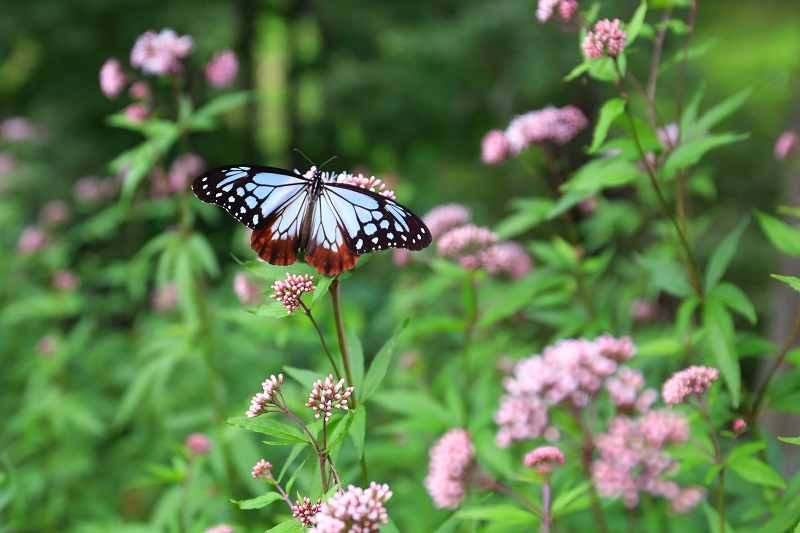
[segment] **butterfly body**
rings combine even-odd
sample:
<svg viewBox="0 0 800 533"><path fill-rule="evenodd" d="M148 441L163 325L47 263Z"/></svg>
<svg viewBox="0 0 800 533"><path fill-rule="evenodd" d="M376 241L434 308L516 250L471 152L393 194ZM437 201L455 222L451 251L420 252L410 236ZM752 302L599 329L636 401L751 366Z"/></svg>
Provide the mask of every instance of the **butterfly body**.
<svg viewBox="0 0 800 533"><path fill-rule="evenodd" d="M316 169L308 176L273 167L240 165L221 167L208 171L193 181L192 190L200 200L223 207L235 218L253 230L251 246L263 260L276 265L288 265L296 262L299 250L304 250L304 259L324 275L335 275L356 266L358 256L392 247L420 250L431 244L431 234L423 221L407 208L375 192L350 184L337 182Z"/></svg>

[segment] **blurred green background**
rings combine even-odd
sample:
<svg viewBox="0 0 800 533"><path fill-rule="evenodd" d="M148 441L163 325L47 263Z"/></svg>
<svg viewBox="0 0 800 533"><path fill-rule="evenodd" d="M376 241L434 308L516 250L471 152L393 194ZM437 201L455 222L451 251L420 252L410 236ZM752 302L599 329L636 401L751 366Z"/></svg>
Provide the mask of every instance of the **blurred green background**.
<svg viewBox="0 0 800 533"><path fill-rule="evenodd" d="M305 162L291 151L295 146L319 163L336 154L331 170L364 169L394 183L401 201L420 213L446 201L470 205L478 223L494 225L509 213L508 200L533 194L527 173L515 160L492 168L480 164L480 140L490 128L504 128L515 115L549 105L577 104L592 121L612 89L581 77L567 84L561 80L580 60L577 35L554 23L541 24L534 18L535 0L341 0L334 2L171 0L0 0L0 119L23 115L47 130L44 145L2 147L27 165L1 193L7 200L1 213L3 253L11 256L18 237L46 201L71 197L74 183L85 175L107 175L107 162L142 139L138 134L107 126L105 117L120 110L128 99L107 100L98 89L98 70L113 55L127 65L132 44L142 32L170 27L195 39L196 49L188 61L200 65L218 49L232 47L242 64L235 87L255 93L250 106L227 115L222 129L192 137L190 149L204 157L210 167L238 162L305 168ZM179 442L209 412L181 412L175 403L125 417L138 420L119 423L119 405L111 402L92 412L80 411L123 395L135 366L126 331L134 329L140 342L158 326L136 317L138 303L113 292L122 273L105 268L111 258L124 261L137 254L149 234L164 228L148 227L143 235L130 230L111 242L78 245L70 250L85 286L95 291L83 304L85 313L109 291L102 317L86 327L73 317L60 323L73 360L86 358L81 364L54 370L40 361L29 362L35 342L45 331L39 319L6 320L0 342L0 451L23 469L16 491L29 499L15 504L13 515L32 517L19 531L101 531L85 524L144 519L149 514L156 496L124 485L141 475L143 457L163 462L169 443ZM726 129L753 132L747 142L712 153L703 160L717 186L716 196L690 208L719 219L719 236L753 206L771 212L775 203L797 204L796 177L773 159L772 146L780 131L800 128L800 5L797 0L700 0L695 44L709 43L709 51L688 66L686 95L707 82L704 109L748 86L755 91L741 112L726 121ZM239 344L215 347L221 354L229 392L223 411L227 415L244 411L253 383L240 388L254 361L264 361L264 343L282 349L284 360L301 367L304 345L288 341L286 330L268 331L256 320L228 317L221 327L239 332ZM378 256L356 286L345 288L354 319L372 352L395 326L369 313L385 306L383 295L396 275L387 253ZM768 331L772 290L767 273L776 272L776 257L756 228L749 228L729 277L748 292L760 313L759 330ZM87 440L65 438L55 423L51 433L40 430L42 412L30 413L31 400L47 391L49 381L21 378L30 374L69 381L74 420L68 423L92 436ZM237 267L229 255L235 222L225 217L210 232L227 277ZM19 297L22 262L6 261L0 285L3 304ZM677 72L673 67L660 82L658 102L669 121ZM629 19L638 1L603 1L600 17ZM173 386L190 399L206 386L191 373L177 378ZM588 131L568 146L573 163L588 159L582 149L590 137ZM245 476L259 453L247 447L235 460ZM629 54L630 68L644 72L650 51ZM703 260L716 235L714 226L699 242L698 254ZM664 57L679 53L681 43L674 39L666 44ZM92 508L112 493L111 507ZM227 428L214 438L234 440ZM175 408L172 419L163 417L163 411ZM37 375L30 365L45 365ZM34 515L44 500L46 512ZM230 313L239 313L227 298Z"/></svg>

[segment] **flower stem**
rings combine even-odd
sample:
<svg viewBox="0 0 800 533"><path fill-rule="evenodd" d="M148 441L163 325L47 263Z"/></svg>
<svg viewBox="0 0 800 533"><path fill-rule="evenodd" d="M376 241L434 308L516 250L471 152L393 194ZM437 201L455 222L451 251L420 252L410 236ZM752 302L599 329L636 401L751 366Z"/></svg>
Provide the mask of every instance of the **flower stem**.
<svg viewBox="0 0 800 533"><path fill-rule="evenodd" d="M756 399L751 410L752 420L754 426L762 411L767 388L792 346L795 338L800 330L800 306L798 306L790 332L785 341L781 351L767 373L766 377L759 389Z"/></svg>
<svg viewBox="0 0 800 533"><path fill-rule="evenodd" d="M698 398L702 412L707 423L714 447L715 463L722 466L719 471L718 478L717 511L719 515L720 525L719 532L725 532L724 499L724 475L725 469L723 464L721 448L716 429L710 416L705 398L701 396Z"/></svg>
<svg viewBox="0 0 800 533"><path fill-rule="evenodd" d="M549 533L550 525L550 507L551 493L550 480L548 477L544 482L542 488L542 527L541 529L542 533Z"/></svg>
<svg viewBox="0 0 800 533"><path fill-rule="evenodd" d="M318 324L313 317L310 308L299 299L298 300L304 311L305 315L309 318L317 333L321 342L321 344L332 366L337 379L341 379L341 373L328 347L323 334Z"/></svg>
<svg viewBox="0 0 800 533"><path fill-rule="evenodd" d="M333 306L334 318L343 366L346 379L350 386L355 386L351 368L349 354L346 342L345 332L341 309L340 286L338 279L336 279L331 283L330 290ZM352 398L353 408L357 407L355 395Z"/></svg>
<svg viewBox="0 0 800 533"><path fill-rule="evenodd" d="M594 452L594 445L591 434L579 410L573 407L572 412L580 428L583 440L581 452L581 460L585 476L589 483L589 492L591 507L595 522L596 531L600 533L607 533L608 531L602 509L602 506L593 481L591 471L591 463Z"/></svg>

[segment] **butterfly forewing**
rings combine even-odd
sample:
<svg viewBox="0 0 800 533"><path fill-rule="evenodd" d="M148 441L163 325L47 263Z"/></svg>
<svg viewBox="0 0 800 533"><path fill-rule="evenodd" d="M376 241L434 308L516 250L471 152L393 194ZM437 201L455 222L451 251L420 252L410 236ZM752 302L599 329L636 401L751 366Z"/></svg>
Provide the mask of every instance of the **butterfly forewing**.
<svg viewBox="0 0 800 533"><path fill-rule="evenodd" d="M280 210L308 186L309 180L299 175L280 169L261 166L225 166L208 171L193 181L192 190L199 199L222 207L243 224L254 230L264 227L271 215Z"/></svg>
<svg viewBox="0 0 800 533"><path fill-rule="evenodd" d="M301 230L309 205L307 187L298 191L276 210L266 216L262 227L254 230L251 236L251 248L258 254L260 258L274 265L290 265L296 261L300 244Z"/></svg>
<svg viewBox="0 0 800 533"><path fill-rule="evenodd" d="M324 194L331 202L334 212L338 214L339 222L347 237L345 241L351 252L359 255L387 249L392 247L413 250L421 250L428 246L432 240L429 230L422 220L407 208L381 195L352 185L336 183L327 183Z"/></svg>

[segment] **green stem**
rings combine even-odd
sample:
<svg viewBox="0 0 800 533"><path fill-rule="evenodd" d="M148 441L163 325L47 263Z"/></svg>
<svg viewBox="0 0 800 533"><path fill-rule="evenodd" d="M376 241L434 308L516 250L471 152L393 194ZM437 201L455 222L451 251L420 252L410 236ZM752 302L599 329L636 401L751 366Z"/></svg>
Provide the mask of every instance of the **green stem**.
<svg viewBox="0 0 800 533"><path fill-rule="evenodd" d="M698 395L698 400L705 420L708 426L714 448L715 460L715 464L722 465L723 461L721 448L716 429L710 416L706 402L703 397ZM719 515L720 525L720 532L725 532L724 499L724 473L725 469L723 465L720 469L718 476L717 511Z"/></svg>
<svg viewBox="0 0 800 533"><path fill-rule="evenodd" d="M692 0L690 8L689 19L687 23L687 32L684 40L683 53L683 58L680 65L679 70L676 97L676 116L680 117L682 113L682 96L689 51L689 45L693 32L696 19L697 7L697 0Z"/></svg>
<svg viewBox="0 0 800 533"><path fill-rule="evenodd" d="M477 292L473 273L469 272L464 284L465 298L465 303L467 319L464 332L464 343L462 349L462 362L464 377L464 381L462 389L462 399L464 411L463 427L467 427L469 418L469 404L470 390L472 377L471 373L470 354L470 349L477 319Z"/></svg>
<svg viewBox="0 0 800 533"><path fill-rule="evenodd" d="M797 335L800 330L800 306L798 306L790 333L775 361L768 372L766 377L759 390L751 412L751 417L752 425L755 426L763 408L763 403L766 396L766 391L769 384L791 348Z"/></svg>
<svg viewBox="0 0 800 533"><path fill-rule="evenodd" d="M305 315L309 318L317 333L321 342L321 344L333 368L337 380L341 378L341 373L328 347L323 334L318 324L313 317L310 308L304 303L298 299L304 311Z"/></svg>

